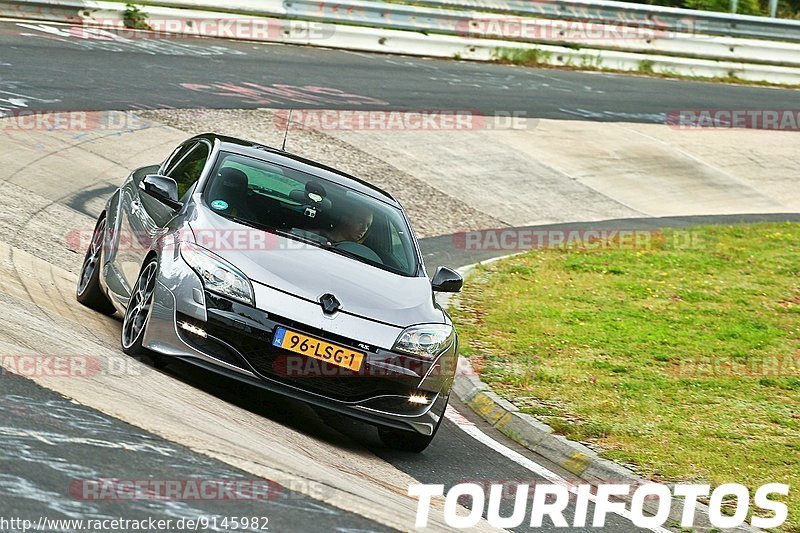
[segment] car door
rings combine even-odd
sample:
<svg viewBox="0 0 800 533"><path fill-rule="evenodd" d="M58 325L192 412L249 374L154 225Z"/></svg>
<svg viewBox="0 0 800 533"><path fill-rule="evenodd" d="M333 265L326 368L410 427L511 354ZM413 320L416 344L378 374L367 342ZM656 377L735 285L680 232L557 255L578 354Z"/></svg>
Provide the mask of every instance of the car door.
<svg viewBox="0 0 800 533"><path fill-rule="evenodd" d="M153 248L155 242L163 233L167 224L176 215L176 210L143 191L141 178L132 180L123 190L123 206L122 225L129 244L121 255L121 266L129 292L136 280L147 253ZM179 197L185 200L184 195L200 177L210 154L210 145L203 141L193 141L178 149L162 168L163 173L177 181ZM121 252L123 247L120 242Z"/></svg>

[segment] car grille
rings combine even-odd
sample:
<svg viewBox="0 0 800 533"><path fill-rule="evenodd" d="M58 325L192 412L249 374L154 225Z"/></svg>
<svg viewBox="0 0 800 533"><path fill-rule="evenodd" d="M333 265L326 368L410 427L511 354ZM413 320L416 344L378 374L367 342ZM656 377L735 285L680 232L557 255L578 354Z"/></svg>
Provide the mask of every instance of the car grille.
<svg viewBox="0 0 800 533"><path fill-rule="evenodd" d="M370 375L371 370L367 362L359 373L280 348L271 344L274 330L278 323L270 320L271 329L260 329L230 325L217 320L210 312L206 323L189 318L179 318L204 329L210 337L217 338L237 349L237 359L242 358L259 376L343 402L356 402L383 395L397 395L406 396L415 390L418 379L404 376ZM341 338L325 339L331 342L351 346L353 341L343 342ZM311 335L317 332L298 328L295 323L287 326ZM226 354L225 360L230 363L230 356ZM214 343L205 343L210 347Z"/></svg>

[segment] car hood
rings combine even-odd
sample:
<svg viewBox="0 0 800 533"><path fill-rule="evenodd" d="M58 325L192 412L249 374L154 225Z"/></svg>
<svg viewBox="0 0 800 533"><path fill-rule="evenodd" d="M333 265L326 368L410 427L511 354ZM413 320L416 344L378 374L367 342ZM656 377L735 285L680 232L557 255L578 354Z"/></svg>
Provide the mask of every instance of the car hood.
<svg viewBox="0 0 800 533"><path fill-rule="evenodd" d="M445 321L443 312L434 305L430 281L425 277L408 277L395 274L324 249L246 226L209 212L201 207L195 211L195 218L190 224L197 244L212 251L238 268L252 281L306 300L318 302L321 296L327 293L333 294L341 304L340 311L371 320L402 327L423 323L441 323ZM291 310L286 310L287 315L291 315Z"/></svg>

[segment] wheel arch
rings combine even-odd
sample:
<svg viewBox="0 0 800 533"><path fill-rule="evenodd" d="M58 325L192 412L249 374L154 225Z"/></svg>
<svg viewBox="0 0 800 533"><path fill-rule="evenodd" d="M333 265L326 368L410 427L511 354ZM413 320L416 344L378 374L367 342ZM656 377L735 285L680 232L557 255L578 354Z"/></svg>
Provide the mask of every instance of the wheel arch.
<svg viewBox="0 0 800 533"><path fill-rule="evenodd" d="M120 196L121 189L117 188L107 202L100 216L105 216L106 220L106 233L111 232L113 239L107 241L108 247L104 247L103 260L104 265L114 260L119 240L120 212L121 207Z"/></svg>

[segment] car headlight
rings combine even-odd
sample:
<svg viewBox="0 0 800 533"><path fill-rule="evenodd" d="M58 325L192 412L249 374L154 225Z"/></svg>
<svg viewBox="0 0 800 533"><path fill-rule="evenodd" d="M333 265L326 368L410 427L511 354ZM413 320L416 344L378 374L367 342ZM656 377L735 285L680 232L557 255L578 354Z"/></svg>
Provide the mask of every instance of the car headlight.
<svg viewBox="0 0 800 533"><path fill-rule="evenodd" d="M393 350L413 355L428 357L434 357L438 355L448 348L452 344L454 333L452 326L445 324L424 324L406 328L400 335L395 343Z"/></svg>
<svg viewBox="0 0 800 533"><path fill-rule="evenodd" d="M181 255L188 265L197 273L206 289L254 306L254 296L251 284L247 277L233 265L205 249L189 242L181 242L180 247Z"/></svg>

